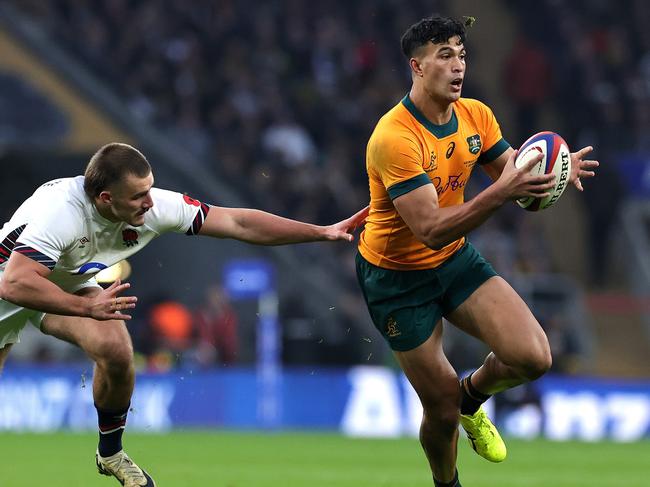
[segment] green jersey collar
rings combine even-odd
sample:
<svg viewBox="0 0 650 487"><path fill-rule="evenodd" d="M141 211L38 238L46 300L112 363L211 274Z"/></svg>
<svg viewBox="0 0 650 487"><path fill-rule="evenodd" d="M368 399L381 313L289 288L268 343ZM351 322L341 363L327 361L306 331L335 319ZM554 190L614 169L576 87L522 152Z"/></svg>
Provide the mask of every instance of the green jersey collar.
<svg viewBox="0 0 650 487"><path fill-rule="evenodd" d="M409 112L413 115L415 119L437 138L440 139L453 134L458 130L458 121L454 110L452 108L452 115L450 121L441 125L434 124L430 121L419 111L410 98L408 93L402 100L401 102Z"/></svg>

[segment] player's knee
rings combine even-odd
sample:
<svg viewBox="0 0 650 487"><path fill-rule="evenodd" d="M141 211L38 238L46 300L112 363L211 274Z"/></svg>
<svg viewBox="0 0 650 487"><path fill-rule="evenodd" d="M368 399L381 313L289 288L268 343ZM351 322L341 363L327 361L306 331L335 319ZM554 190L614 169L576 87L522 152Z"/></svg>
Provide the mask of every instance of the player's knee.
<svg viewBox="0 0 650 487"><path fill-rule="evenodd" d="M450 402L446 405L440 405L439 407L432 409L424 409L423 422L427 424L427 429L433 434L445 437L452 437L457 429L459 424L459 418L460 412L457 405Z"/></svg>
<svg viewBox="0 0 650 487"><path fill-rule="evenodd" d="M133 350L131 342L128 336L122 333L108 333L102 336L101 340L96 347L96 355L95 359L99 365L104 367L110 371L121 371L128 370L133 365Z"/></svg>
<svg viewBox="0 0 650 487"><path fill-rule="evenodd" d="M448 437L454 434L459 422L460 387L455 377L444 384L438 384L438 387L434 388L426 395L421 395L424 416L423 420L427 423L430 429L441 435Z"/></svg>
<svg viewBox="0 0 650 487"><path fill-rule="evenodd" d="M453 409L455 405L460 404L460 385L458 380L455 375L451 375L446 379L439 378L434 382L427 384L426 387L420 387L418 391L418 395L425 411L442 411L449 408Z"/></svg>
<svg viewBox="0 0 650 487"><path fill-rule="evenodd" d="M522 375L529 381L535 380L542 376L551 368L552 362L552 357L550 349L547 343L546 346L540 346L533 350L527 357L521 368Z"/></svg>

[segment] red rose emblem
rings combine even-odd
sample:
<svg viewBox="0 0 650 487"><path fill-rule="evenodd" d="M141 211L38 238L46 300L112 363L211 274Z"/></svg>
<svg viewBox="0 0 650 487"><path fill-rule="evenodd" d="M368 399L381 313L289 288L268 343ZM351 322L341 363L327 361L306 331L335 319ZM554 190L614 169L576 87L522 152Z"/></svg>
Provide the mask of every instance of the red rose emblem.
<svg viewBox="0 0 650 487"><path fill-rule="evenodd" d="M137 231L133 229L125 229L122 233L123 241L124 245L128 247L131 247L138 244L138 240L137 242L139 236Z"/></svg>

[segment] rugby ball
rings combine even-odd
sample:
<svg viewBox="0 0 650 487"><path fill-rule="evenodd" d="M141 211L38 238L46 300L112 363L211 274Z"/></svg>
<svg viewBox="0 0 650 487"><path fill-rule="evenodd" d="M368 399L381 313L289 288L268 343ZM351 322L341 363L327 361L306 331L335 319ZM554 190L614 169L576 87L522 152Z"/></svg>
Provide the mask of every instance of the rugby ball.
<svg viewBox="0 0 650 487"><path fill-rule="evenodd" d="M525 197L517 200L517 204L528 211L539 211L550 207L559 199L568 184L571 168L570 150L562 137L553 132L545 131L534 135L524 142L520 148L514 165L518 168L526 165L530 160L540 153L545 157L531 169L531 175L556 174L555 187L549 191L550 195L544 198Z"/></svg>

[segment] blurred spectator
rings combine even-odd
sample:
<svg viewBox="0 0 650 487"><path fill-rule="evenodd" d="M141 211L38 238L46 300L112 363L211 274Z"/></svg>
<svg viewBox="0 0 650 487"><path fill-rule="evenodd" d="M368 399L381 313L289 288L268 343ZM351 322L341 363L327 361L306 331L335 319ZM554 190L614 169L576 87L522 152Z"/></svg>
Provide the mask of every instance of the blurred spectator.
<svg viewBox="0 0 650 487"><path fill-rule="evenodd" d="M149 310L148 317L150 334L149 338L154 344L152 353L149 357L149 366L157 370L165 370L178 366L184 359L183 355L190 347L192 342L193 328L192 314L184 304L171 300L166 300L154 304Z"/></svg>
<svg viewBox="0 0 650 487"><path fill-rule="evenodd" d="M195 313L196 333L195 360L201 365L206 367L216 365L231 365L236 362L238 351L238 317L231 305L226 291L220 287L215 285L206 290L204 301Z"/></svg>
<svg viewBox="0 0 650 487"><path fill-rule="evenodd" d="M514 47L506 61L504 86L509 97L515 104L516 120L513 144L518 147L529 135L542 129L539 126L539 114L543 104L549 100L553 81L552 77L553 73L550 62L545 51L529 38L522 31L515 42Z"/></svg>

